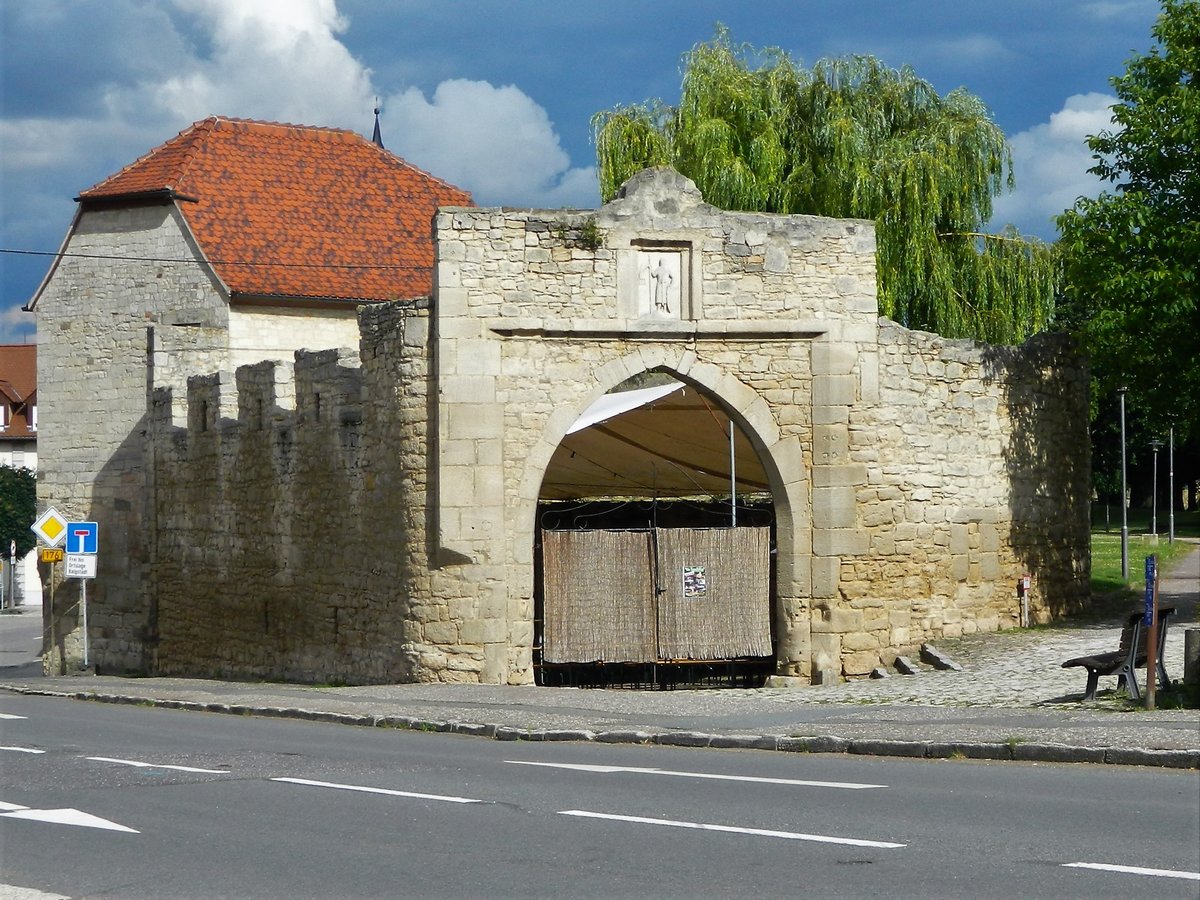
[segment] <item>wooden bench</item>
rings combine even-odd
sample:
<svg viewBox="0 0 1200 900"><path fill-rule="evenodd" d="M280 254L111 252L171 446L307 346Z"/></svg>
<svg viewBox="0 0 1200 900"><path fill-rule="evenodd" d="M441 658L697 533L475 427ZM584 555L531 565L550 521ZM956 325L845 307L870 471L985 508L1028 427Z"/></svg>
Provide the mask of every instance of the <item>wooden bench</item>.
<svg viewBox="0 0 1200 900"><path fill-rule="evenodd" d="M1118 689L1124 687L1129 698L1139 700L1141 695L1134 670L1145 666L1147 661L1146 646L1147 628L1144 624L1144 611L1130 614L1122 630L1119 648L1113 651L1070 659L1061 664L1063 668L1084 667L1089 673L1083 700L1094 700L1099 676L1118 675ZM1156 665L1159 686L1165 688L1170 684L1163 661L1163 654L1169 619L1175 612L1174 606L1158 610L1157 656Z"/></svg>

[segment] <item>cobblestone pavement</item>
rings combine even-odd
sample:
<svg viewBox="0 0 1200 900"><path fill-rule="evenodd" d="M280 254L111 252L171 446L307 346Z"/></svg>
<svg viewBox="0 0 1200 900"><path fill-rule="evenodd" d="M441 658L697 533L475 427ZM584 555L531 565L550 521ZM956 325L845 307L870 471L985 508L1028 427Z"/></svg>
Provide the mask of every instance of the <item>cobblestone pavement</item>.
<svg viewBox="0 0 1200 900"><path fill-rule="evenodd" d="M1086 680L1086 670L1079 668L1063 669L1060 664L1067 659L1117 649L1122 625L1109 623L1069 629L1048 628L981 634L936 642L936 648L963 667L963 671L940 671L924 665L916 675L892 675L884 679L862 679L805 691L804 703L905 703L975 707L1040 708L1055 705L1078 708ZM1182 679L1184 640L1182 624L1174 621L1169 631L1163 660L1169 676L1174 680ZM1116 686L1116 676L1101 679L1097 702L1101 704ZM781 702L794 702L796 692L770 692Z"/></svg>
<svg viewBox="0 0 1200 900"><path fill-rule="evenodd" d="M1067 659L1112 650L1119 645L1122 621L1095 624L1058 626L973 635L935 642L938 649L963 667L963 671L940 671L925 667L915 675L849 681L804 692L804 703L912 703L930 705L1015 708L1079 707L1087 672L1079 668L1063 669L1061 663ZM1177 608L1168 630L1163 662L1172 680L1182 679L1186 627L1197 627L1197 605L1200 594L1200 549L1196 549L1160 582L1160 606ZM1116 686L1116 676L1101 679L1097 702L1101 704ZM775 694L780 702L798 702L793 691Z"/></svg>

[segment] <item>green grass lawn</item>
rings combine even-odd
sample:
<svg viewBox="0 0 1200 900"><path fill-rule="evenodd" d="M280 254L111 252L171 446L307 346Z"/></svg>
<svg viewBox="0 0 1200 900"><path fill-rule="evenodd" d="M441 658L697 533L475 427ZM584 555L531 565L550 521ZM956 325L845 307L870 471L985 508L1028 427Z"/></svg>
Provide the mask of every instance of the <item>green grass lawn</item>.
<svg viewBox="0 0 1200 900"><path fill-rule="evenodd" d="M1105 594L1128 588L1141 591L1144 587L1144 558L1152 554L1157 555L1160 572L1169 569L1173 563L1196 547L1194 542L1176 540L1173 544L1168 542L1166 531L1167 518L1161 512L1158 517L1159 535L1149 534L1150 516L1146 510L1130 511L1129 520L1129 585L1123 582L1121 576L1120 541L1120 518L1106 533L1102 517L1098 528L1093 522L1091 583L1093 594ZM1200 512L1175 512L1175 537L1200 537Z"/></svg>

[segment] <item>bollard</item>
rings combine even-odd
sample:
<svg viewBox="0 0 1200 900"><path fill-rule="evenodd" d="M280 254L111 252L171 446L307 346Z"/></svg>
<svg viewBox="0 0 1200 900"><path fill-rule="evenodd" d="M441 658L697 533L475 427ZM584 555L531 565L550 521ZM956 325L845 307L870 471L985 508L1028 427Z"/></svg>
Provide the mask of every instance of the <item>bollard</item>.
<svg viewBox="0 0 1200 900"><path fill-rule="evenodd" d="M1200 684L1200 626L1190 626L1184 630L1184 685L1195 685Z"/></svg>

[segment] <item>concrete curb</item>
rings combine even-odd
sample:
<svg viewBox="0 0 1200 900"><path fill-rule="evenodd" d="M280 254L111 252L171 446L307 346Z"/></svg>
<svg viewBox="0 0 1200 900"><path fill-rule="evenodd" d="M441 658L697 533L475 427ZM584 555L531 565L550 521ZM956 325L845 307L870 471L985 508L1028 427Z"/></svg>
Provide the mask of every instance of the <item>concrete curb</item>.
<svg viewBox="0 0 1200 900"><path fill-rule="evenodd" d="M78 691L70 692L6 686L2 689L19 694L230 715L281 718L355 726L458 734L504 741L550 742L555 741L588 742L773 751L816 754L841 754L928 759L967 759L1022 762L1087 763L1200 770L1200 749L1174 750L1139 748L1091 747L1032 741L986 742L906 741L879 739L848 739L830 735L794 736L742 734L712 734L688 731L647 732L639 730L525 729L508 725L425 719L408 716L385 716L310 710L300 708L213 703Z"/></svg>

